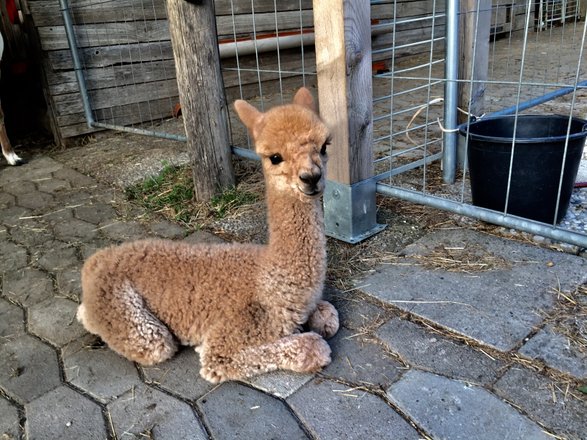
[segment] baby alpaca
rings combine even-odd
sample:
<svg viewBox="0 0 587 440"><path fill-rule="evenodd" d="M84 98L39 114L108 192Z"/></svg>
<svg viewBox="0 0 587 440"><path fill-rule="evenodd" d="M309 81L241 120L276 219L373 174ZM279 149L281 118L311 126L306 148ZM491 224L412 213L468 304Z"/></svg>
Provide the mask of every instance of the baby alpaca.
<svg viewBox="0 0 587 440"><path fill-rule="evenodd" d="M286 369L301 372L315 372L330 363L330 348L324 339L335 335L339 325L337 312L331 304L320 299L326 271L326 257L321 198L325 185L326 147L329 142L329 132L316 113L311 93L303 87L296 94L292 104L279 106L263 113L241 99L235 102L236 112L249 130L261 158L266 184L269 230L269 242L266 246L241 244L197 245L159 240L144 240L102 250L90 257L82 269L82 302L78 310L78 318L88 331L98 335L115 351L131 360L147 365L164 361L174 354L178 343L197 346L202 366L199 374L213 383L246 377L278 369ZM304 323L312 331L300 333Z"/></svg>

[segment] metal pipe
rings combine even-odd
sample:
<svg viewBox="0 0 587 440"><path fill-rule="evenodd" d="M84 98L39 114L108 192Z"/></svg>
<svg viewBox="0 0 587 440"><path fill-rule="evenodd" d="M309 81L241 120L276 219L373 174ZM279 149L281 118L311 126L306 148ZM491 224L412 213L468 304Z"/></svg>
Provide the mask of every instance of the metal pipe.
<svg viewBox="0 0 587 440"><path fill-rule="evenodd" d="M187 136L178 135L150 130L143 129L132 127L123 126L99 122L93 121L92 120L91 127L108 129L142 135L144 135L161 138L182 142L187 142Z"/></svg>
<svg viewBox="0 0 587 440"><path fill-rule="evenodd" d="M83 74L83 68L79 57L79 53L75 36L75 33L70 13L68 0L60 0L61 11L64 22L67 38L71 51L76 78L80 89L84 113L88 126L92 128L94 121L92 111L85 81Z"/></svg>
<svg viewBox="0 0 587 440"><path fill-rule="evenodd" d="M382 195L394 197L414 203L423 204L435 208L474 218L491 223L546 237L557 241L564 242L578 246L582 248L587 248L587 235L566 230L542 223L475 206L462 203L455 201L396 187L392 187L386 184L378 183L375 190Z"/></svg>
<svg viewBox="0 0 587 440"><path fill-rule="evenodd" d="M458 123L457 115L458 97L459 34L459 11L460 9L459 0L446 0L446 52L445 75L446 80L445 89L444 123L447 131L444 133L443 154L443 178L445 183L451 184L455 182L457 163L457 152L458 134L456 130Z"/></svg>
<svg viewBox="0 0 587 440"><path fill-rule="evenodd" d="M267 38L261 38L232 42L226 42L219 44L219 48L220 58L228 58L232 57L249 55L257 53L273 51L280 49L287 49L314 44L316 34L312 33L306 33L282 36L278 36Z"/></svg>

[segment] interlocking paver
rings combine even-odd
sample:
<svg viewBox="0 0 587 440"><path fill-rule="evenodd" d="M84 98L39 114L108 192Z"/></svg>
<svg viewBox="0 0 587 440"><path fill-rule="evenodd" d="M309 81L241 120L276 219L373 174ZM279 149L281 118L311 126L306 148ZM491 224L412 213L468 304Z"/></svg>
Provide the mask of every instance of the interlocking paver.
<svg viewBox="0 0 587 440"><path fill-rule="evenodd" d="M34 181L37 185L38 190L46 193L53 194L59 193L65 191L73 189L69 181L53 178L46 178Z"/></svg>
<svg viewBox="0 0 587 440"><path fill-rule="evenodd" d="M276 371L264 374L247 379L244 382L255 388L277 397L286 398L295 392L308 382L313 379L314 376L310 374L305 374L286 371Z"/></svg>
<svg viewBox="0 0 587 440"><path fill-rule="evenodd" d="M12 207L0 210L0 222L9 227L18 226L22 222L23 218L29 217L31 214L31 210L23 207L17 206Z"/></svg>
<svg viewBox="0 0 587 440"><path fill-rule="evenodd" d="M505 240L475 231L460 229L439 231L430 234L404 250L407 257L401 264L389 265L361 282L364 291L388 303L502 351L508 351L517 346L542 320L540 313L554 306L553 288L567 289L578 284L587 270L587 260L576 256L554 252L520 243ZM468 249L479 254L481 262L485 259L499 264L492 270L473 272L469 269L458 272L424 266L427 256L436 249L457 248Z"/></svg>
<svg viewBox="0 0 587 440"><path fill-rule="evenodd" d="M15 181L6 183L2 186L2 190L16 196L36 192L36 187L34 183L29 181L24 181Z"/></svg>
<svg viewBox="0 0 587 440"><path fill-rule="evenodd" d="M145 229L140 223L132 221L128 222L118 221L113 221L101 223L98 227L104 236L112 240L121 242L134 240L143 238L147 235Z"/></svg>
<svg viewBox="0 0 587 440"><path fill-rule="evenodd" d="M330 289L325 292L325 298L335 306L339 314L339 320L341 325L349 329L360 331L379 325L386 321L389 313L381 307L375 305L368 302L354 294L354 292L344 293L338 291L334 289Z"/></svg>
<svg viewBox="0 0 587 440"><path fill-rule="evenodd" d="M494 395L482 388L434 374L411 369L397 382L391 386L387 393L390 400L428 433L433 438L448 438L457 440L510 438L539 440L553 439L542 428Z"/></svg>
<svg viewBox="0 0 587 440"><path fill-rule="evenodd" d="M38 191L30 191L17 195L17 205L37 211L50 206L53 204L54 200L53 196L49 194Z"/></svg>
<svg viewBox="0 0 587 440"><path fill-rule="evenodd" d="M0 345L4 344L19 337L25 333L24 318L24 314L23 310L5 300L0 298Z"/></svg>
<svg viewBox="0 0 587 440"><path fill-rule="evenodd" d="M87 335L66 345L62 350L62 354L65 378L69 382L95 398L97 400L104 403L108 402L140 384L139 376L135 366L132 362L122 357L111 350L94 335Z"/></svg>
<svg viewBox="0 0 587 440"><path fill-rule="evenodd" d="M467 345L458 343L440 335L427 330L412 322L395 318L377 329L377 336L405 361L412 366L418 366L436 373L455 378L464 379L483 384L493 383L505 367L505 363L488 355L474 349Z"/></svg>
<svg viewBox="0 0 587 440"><path fill-rule="evenodd" d="M199 375L200 366L199 358L193 347L181 347L178 353L168 361L149 367L141 367L148 383L153 383L187 400L196 400L211 390L213 386Z"/></svg>
<svg viewBox="0 0 587 440"><path fill-rule="evenodd" d="M98 233L96 226L92 224L78 219L73 218L66 220L59 223L54 226L55 237L65 242L78 242L82 241L87 242L97 237Z"/></svg>
<svg viewBox="0 0 587 440"><path fill-rule="evenodd" d="M203 415L204 421L214 439L279 439L305 439L309 438L282 402L261 392L233 382L230 382L222 385L198 401L198 406Z"/></svg>
<svg viewBox="0 0 587 440"><path fill-rule="evenodd" d="M0 396L0 439L5 440L15 440L20 438L20 418L18 409L4 398Z"/></svg>
<svg viewBox="0 0 587 440"><path fill-rule="evenodd" d="M3 209L9 208L14 206L16 201L16 197L8 193L4 192L0 192L0 208Z"/></svg>
<svg viewBox="0 0 587 440"><path fill-rule="evenodd" d="M28 307L44 300L53 294L53 282L49 275L42 271L26 267L26 268L11 272L5 275L3 281L3 294L8 298L26 307Z"/></svg>
<svg viewBox="0 0 587 440"><path fill-rule="evenodd" d="M5 240L0 240L0 273L8 273L25 267L28 263L28 254L26 249L21 246Z"/></svg>
<svg viewBox="0 0 587 440"><path fill-rule="evenodd" d="M16 401L23 404L32 400L59 386L60 382L59 368L55 351L50 347L32 336L24 335L0 346L0 388Z"/></svg>
<svg viewBox="0 0 587 440"><path fill-rule="evenodd" d="M53 272L59 271L74 266L79 265L79 260L77 254L76 248L69 244L64 243L60 241L54 240L45 243L34 250L33 260L41 267L48 271Z"/></svg>
<svg viewBox="0 0 587 440"><path fill-rule="evenodd" d="M150 225L150 231L154 234L162 238L173 239L181 239L185 237L187 233L186 229L174 223L164 220L155 222Z"/></svg>
<svg viewBox="0 0 587 440"><path fill-rule="evenodd" d="M160 391L145 385L139 385L109 404L107 410L112 422L117 439L130 435L136 438L143 438L180 439L206 439L207 436L192 408L187 404Z"/></svg>
<svg viewBox="0 0 587 440"><path fill-rule="evenodd" d="M55 178L68 181L74 188L96 187L97 185L96 181L90 177L89 177L70 168L64 168L66 167L54 171L53 176Z"/></svg>
<svg viewBox="0 0 587 440"><path fill-rule="evenodd" d="M36 219L28 219L24 220L21 220L16 227L11 228L10 235L11 240L28 247L35 247L53 239L53 234L50 228L46 224L41 222Z"/></svg>
<svg viewBox="0 0 587 440"><path fill-rule="evenodd" d="M96 225L103 223L113 222L117 218L117 214L115 210L111 205L104 203L92 203L94 202L74 208L75 217L86 222Z"/></svg>
<svg viewBox="0 0 587 440"><path fill-rule="evenodd" d="M351 383L371 385L383 388L387 388L392 382L396 380L404 366L388 354L380 344L374 343L372 339L346 329L341 329L329 342L332 349L332 363L323 370L323 374L332 377L341 378Z"/></svg>
<svg viewBox="0 0 587 440"><path fill-rule="evenodd" d="M568 337L555 331L554 326L548 325L542 329L527 342L523 345L519 351L522 355L534 359L539 359L545 362L549 366L569 374L581 380L587 379L587 354L579 349Z"/></svg>
<svg viewBox="0 0 587 440"><path fill-rule="evenodd" d="M416 430L386 403L380 398L365 391L327 380L315 379L288 398L287 402L312 434L321 439L417 439L421 438Z"/></svg>
<svg viewBox="0 0 587 440"><path fill-rule="evenodd" d="M62 346L85 334L86 332L82 325L76 320L76 315L78 304L65 298L52 297L29 308L28 315L28 328L30 332L58 346Z"/></svg>
<svg viewBox="0 0 587 440"><path fill-rule="evenodd" d="M68 439L75 440L83 439L92 440L102 440L108 437L101 409L98 405L80 394L65 386L61 386L25 405L26 421L24 428L28 439L51 440L59 439L64 440Z"/></svg>
<svg viewBox="0 0 587 440"><path fill-rule="evenodd" d="M73 267L60 271L56 273L56 291L57 295L66 297L78 302L81 295L81 267Z"/></svg>
<svg viewBox="0 0 587 440"><path fill-rule="evenodd" d="M494 386L495 392L521 408L533 418L540 420L557 434L565 438L587 439L587 432L584 427L587 419L587 404L577 396L577 392L564 383L559 383L534 371L520 367L512 367Z"/></svg>

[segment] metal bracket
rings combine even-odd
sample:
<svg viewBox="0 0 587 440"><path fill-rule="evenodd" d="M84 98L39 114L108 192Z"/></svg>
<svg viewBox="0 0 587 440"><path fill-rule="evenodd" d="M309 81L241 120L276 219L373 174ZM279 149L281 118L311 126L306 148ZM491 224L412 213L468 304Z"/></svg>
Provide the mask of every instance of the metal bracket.
<svg viewBox="0 0 587 440"><path fill-rule="evenodd" d="M376 223L376 180L365 180L352 185L348 185L328 180L326 184L326 189L324 195L324 206L326 235L348 243L355 244L383 230L387 226Z"/></svg>

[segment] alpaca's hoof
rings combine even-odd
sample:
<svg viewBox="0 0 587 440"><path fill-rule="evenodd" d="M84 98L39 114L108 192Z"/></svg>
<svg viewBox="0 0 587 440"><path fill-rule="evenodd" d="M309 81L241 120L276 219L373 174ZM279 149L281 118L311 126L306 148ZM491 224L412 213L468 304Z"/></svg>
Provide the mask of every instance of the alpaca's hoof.
<svg viewBox="0 0 587 440"><path fill-rule="evenodd" d="M208 366L201 366L200 373L201 377L210 382L214 384L219 384L217 383L223 382L229 379L229 377L219 370Z"/></svg>
<svg viewBox="0 0 587 440"><path fill-rule="evenodd" d="M309 317L307 325L310 330L316 332L324 338L328 339L335 335L339 328L339 316L337 311L333 305L326 301L320 301L311 316Z"/></svg>
<svg viewBox="0 0 587 440"><path fill-rule="evenodd" d="M297 372L304 373L315 373L331 363L331 350L327 342L319 335L312 332L302 334L304 342L298 355L297 360L297 364L292 369Z"/></svg>

